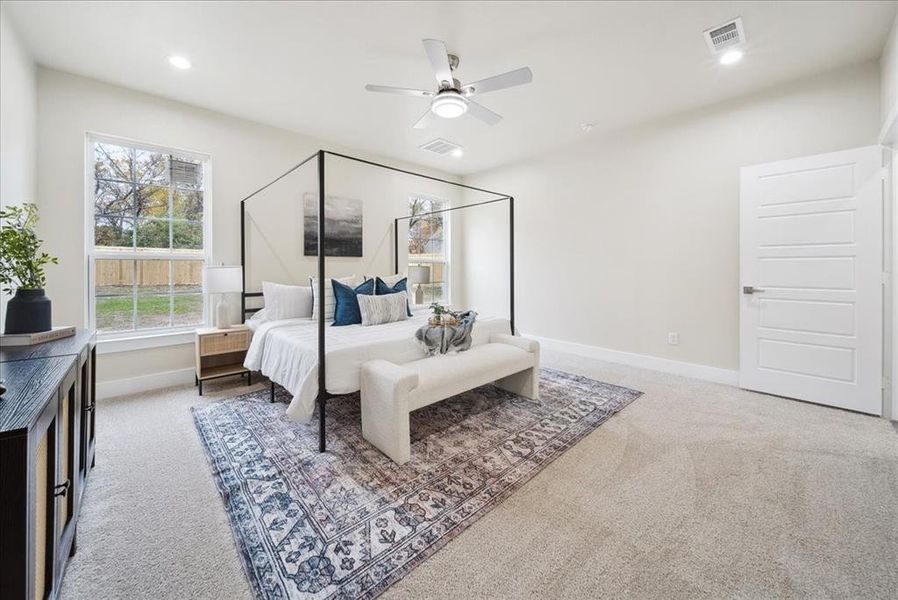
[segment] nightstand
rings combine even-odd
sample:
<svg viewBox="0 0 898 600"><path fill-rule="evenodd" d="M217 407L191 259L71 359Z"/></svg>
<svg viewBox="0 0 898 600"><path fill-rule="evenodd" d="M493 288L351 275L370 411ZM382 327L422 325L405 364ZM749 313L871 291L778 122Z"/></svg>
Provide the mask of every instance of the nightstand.
<svg viewBox="0 0 898 600"><path fill-rule="evenodd" d="M247 385L251 385L251 372L247 369L243 365L250 341L251 332L247 326L240 325L225 329L209 328L196 330L196 371L195 378L199 391L199 395L203 395L203 382L207 380L236 375L247 376Z"/></svg>

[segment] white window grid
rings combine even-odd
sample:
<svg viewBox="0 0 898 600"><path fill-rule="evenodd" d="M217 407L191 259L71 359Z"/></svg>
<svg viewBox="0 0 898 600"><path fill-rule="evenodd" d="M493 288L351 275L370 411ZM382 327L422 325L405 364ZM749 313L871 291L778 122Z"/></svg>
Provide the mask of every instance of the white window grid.
<svg viewBox="0 0 898 600"><path fill-rule="evenodd" d="M211 160L208 155L192 151L105 134L87 133L85 148L86 187L85 192L86 216L86 266L88 285L88 297L86 305L86 321L90 329L96 329L96 291L95 268L96 260L133 260L132 298L136 298L138 287L138 260L169 260L169 326L138 328L138 302L132 302L132 319L133 329L99 333L101 339L137 338L188 331L209 325L210 317L209 302L204 288L201 292L203 299L203 314L202 323L182 326L174 325L174 269L176 260L201 260L204 267L211 263L211 221L209 217L211 206ZM203 210L202 214L203 246L201 252L178 250L173 249L174 222L190 220L173 218L173 185L171 181L165 184L168 191L168 214L166 218L140 217L141 220L167 221L169 225L169 251L162 251L137 248L137 216L132 217L132 248L130 252L104 250L100 247L95 246L95 192L96 186L94 148L97 143L115 145L140 150L157 152L199 162L202 166ZM136 181L120 181L110 177L102 180L132 185L132 194L136 199L137 185Z"/></svg>
<svg viewBox="0 0 898 600"><path fill-rule="evenodd" d="M432 285L441 284L443 292L441 303L451 305L451 285L450 281L451 273L450 263L451 249L450 245L451 235L451 212L443 212L442 217L442 232L443 250L442 255L438 258L424 254L420 255L407 254L407 265L422 264L439 264L443 266L443 276L441 281L433 283L433 271L431 271L431 283L424 285ZM409 198L409 205L415 199L428 201L431 205L439 205L434 211L449 208L451 203L447 200L439 197L427 194L412 194ZM411 232L410 228L406 240L410 239ZM409 293L415 294L410 288Z"/></svg>

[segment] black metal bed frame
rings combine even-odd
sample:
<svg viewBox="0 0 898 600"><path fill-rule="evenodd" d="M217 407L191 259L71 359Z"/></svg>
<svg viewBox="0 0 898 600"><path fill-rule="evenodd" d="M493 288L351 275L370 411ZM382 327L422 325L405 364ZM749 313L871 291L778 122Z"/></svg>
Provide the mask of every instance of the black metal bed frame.
<svg viewBox="0 0 898 600"><path fill-rule="evenodd" d="M476 187L327 150L319 150L240 201L240 226L242 279L241 312L243 318L262 309L246 307L246 298L262 297L262 292L246 292L246 257L245 212L246 202L277 182L311 161L317 158L318 186L318 237L317 241L318 293L319 302L323 301L325 288L325 270L326 260L324 244L325 238L325 201L326 197L325 156L329 155L384 169L496 196L490 200L452 207L418 215L408 215L394 219L394 271L399 274L399 222L408 219L480 206L508 200L509 214L509 317L512 335L515 331L514 280L514 200L512 196ZM325 420L327 399L336 396L326 391L325 311L320 309L318 321L318 389L317 402L319 410L319 452L326 452L326 439ZM271 397L274 401L274 382L271 382Z"/></svg>

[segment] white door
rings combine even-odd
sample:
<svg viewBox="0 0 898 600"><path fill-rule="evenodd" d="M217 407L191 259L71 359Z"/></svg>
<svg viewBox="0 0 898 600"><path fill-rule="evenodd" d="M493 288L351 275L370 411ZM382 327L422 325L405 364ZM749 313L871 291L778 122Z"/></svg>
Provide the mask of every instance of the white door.
<svg viewBox="0 0 898 600"><path fill-rule="evenodd" d="M741 170L741 250L740 385L744 388L879 415L882 408L882 258L883 222L881 149L876 146L746 167Z"/></svg>

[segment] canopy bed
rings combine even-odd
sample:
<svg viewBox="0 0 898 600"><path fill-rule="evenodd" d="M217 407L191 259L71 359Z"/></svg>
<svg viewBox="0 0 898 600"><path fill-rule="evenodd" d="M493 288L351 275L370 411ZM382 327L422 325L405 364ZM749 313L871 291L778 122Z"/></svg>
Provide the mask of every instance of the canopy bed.
<svg viewBox="0 0 898 600"><path fill-rule="evenodd" d="M492 337L514 331L514 198L508 195L331 151L320 150L240 201L242 287L241 308L243 318L256 317L262 307L248 307L248 298L255 304L264 296L262 290L247 291L247 203L260 202L261 193L306 165L317 165L317 229L315 239L317 250L317 277L312 279L312 293L319 307L312 318L282 319L258 323L245 365L265 373L272 380L272 394L275 381L295 396L287 411L291 418L309 417L316 403L319 411L319 452L326 451L326 410L328 398L359 391L361 367L365 361L380 359L399 364L419 359L423 356L413 340L413 332L427 319L419 314L409 316L408 320L369 327L358 325L327 328L326 286L332 285L327 276L326 221L327 188L326 167L328 157L435 182L489 196L487 200L460 204L423 214L395 216L392 220L393 272L400 275L400 224L413 218L474 208L500 202L508 202L509 254L508 275L509 295L508 318L486 318L478 321L472 336L474 345L489 343Z"/></svg>

